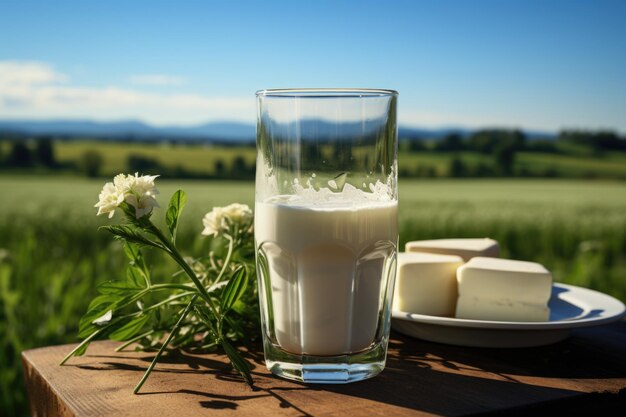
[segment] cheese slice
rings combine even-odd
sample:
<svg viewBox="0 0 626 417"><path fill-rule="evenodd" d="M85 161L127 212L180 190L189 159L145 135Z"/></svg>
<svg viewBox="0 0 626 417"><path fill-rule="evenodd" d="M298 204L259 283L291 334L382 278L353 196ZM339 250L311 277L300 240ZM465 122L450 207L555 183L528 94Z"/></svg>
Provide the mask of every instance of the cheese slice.
<svg viewBox="0 0 626 417"><path fill-rule="evenodd" d="M457 278L459 295L456 310L456 317L466 319L505 321L521 321L526 322L547 321L549 317L549 309L547 304L551 294L552 278L550 272L539 263L484 257L475 257L457 270Z"/></svg>
<svg viewBox="0 0 626 417"><path fill-rule="evenodd" d="M417 253L398 253L398 274L396 280L393 309L400 311L427 315L454 316L457 297L456 269L463 264L463 259L457 256Z"/></svg>
<svg viewBox="0 0 626 417"><path fill-rule="evenodd" d="M414 241L406 243L405 248L406 252L418 252L431 253L460 256L466 261L476 256L499 257L499 246L497 241L487 238L469 238L467 239L442 239Z"/></svg>

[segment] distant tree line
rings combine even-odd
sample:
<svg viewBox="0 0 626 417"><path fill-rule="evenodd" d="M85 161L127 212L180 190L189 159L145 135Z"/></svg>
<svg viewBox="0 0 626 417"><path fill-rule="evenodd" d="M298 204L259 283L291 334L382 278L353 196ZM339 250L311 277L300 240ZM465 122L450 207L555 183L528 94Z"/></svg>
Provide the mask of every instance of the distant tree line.
<svg viewBox="0 0 626 417"><path fill-rule="evenodd" d="M605 131L593 132L574 130L566 130L561 132L558 139L561 141L586 147L596 152L613 151L626 151L626 137L621 137L614 132L610 131Z"/></svg>
<svg viewBox="0 0 626 417"><path fill-rule="evenodd" d="M0 169L13 171L36 170L73 172L80 173L88 177L96 177L112 174L107 172L103 172L104 160L102 153L96 150L86 150L76 161L60 163L56 158L53 139L48 137L41 137L29 139L11 137L9 140L0 136ZM214 164L212 172L193 172L182 166L173 167L164 165L157 159L140 154L129 154L126 159L127 172L139 172L145 174L158 174L172 178L225 179L242 180L254 179L255 167L254 163L248 164L244 156L236 155L228 161L217 159ZM4 142L8 142L8 146L2 146Z"/></svg>
<svg viewBox="0 0 626 417"><path fill-rule="evenodd" d="M54 150L54 145L52 139L47 137L41 137L31 145L28 141L19 140L10 141L11 145L5 155L1 146L0 148L0 166L21 168L26 167L41 167L54 169L58 165L56 161Z"/></svg>
<svg viewBox="0 0 626 417"><path fill-rule="evenodd" d="M573 154L579 156L599 157L608 152L626 152L626 138L610 131L597 131L563 130L553 139L529 139L521 130L488 129L476 131L466 136L456 133L449 134L439 140L433 141L418 139L412 139L404 142L403 146L410 152L452 153L446 172L439 172L431 166L421 164L411 172L405 168L399 172L401 176L430 177L442 176L459 177L537 176L542 177L555 177L559 175L556 169L548 168L541 172L531 171L523 167L516 171L514 170L517 153L522 152L562 154ZM490 155L491 163L480 162L472 165L467 163L460 155L461 152L472 152L484 155Z"/></svg>
<svg viewBox="0 0 626 417"><path fill-rule="evenodd" d="M452 132L439 140L401 139L400 157L406 153L428 153L447 154L447 166L424 163L411 167L401 162L399 174L404 177L507 177L515 176L528 177L555 177L561 174L553 167L532 170L516 162L519 152L560 154L595 157L601 157L610 152L626 152L626 137L610 131L563 130L554 138L530 139L521 130L493 129L483 129L467 135ZM48 136L30 137L0 133L0 169L16 171L53 171L76 172L91 177L112 174L104 171L104 156L95 149L86 151L75 160L62 162L58 160L55 151L55 143L61 139ZM128 155L126 162L127 171L162 175L174 178L197 178L250 180L254 178L255 164L249 164L241 154L227 160L221 158L214 161L213 165L204 172L195 172L182 165L175 166L165 165L157 159L139 153ZM316 170L322 158L326 169L335 165L344 167L353 162L351 147L339 142L335 144L327 143L323 159L319 146L307 146L301 143L301 154L305 156L302 169ZM365 155L364 163L374 163L384 156L384 152L379 155L377 150L376 155ZM467 153L477 155L475 159L467 157ZM172 146L186 146L173 141ZM296 164L288 161L284 162L288 164ZM588 176L594 176L592 171Z"/></svg>
<svg viewBox="0 0 626 417"><path fill-rule="evenodd" d="M554 139L544 138L528 139L525 133L521 130L493 129L477 130L477 131L465 136L458 133L451 133L438 140L430 141L426 138L413 138L406 141L411 151L429 151L447 152L470 151L489 154L507 148L517 151L552 153L568 153L568 145L576 145L591 155L603 152L618 151L626 152L626 136L621 136L612 131L563 130Z"/></svg>
<svg viewBox="0 0 626 417"><path fill-rule="evenodd" d="M195 178L218 179L245 180L254 179L255 169L255 164L248 164L243 156L239 155L233 157L230 164L227 165L223 159L215 159L212 173L202 172L202 173L190 171L182 166L177 166L173 168L162 165L157 159L137 154L130 154L127 159L128 172L138 172L150 174L158 174L173 178Z"/></svg>

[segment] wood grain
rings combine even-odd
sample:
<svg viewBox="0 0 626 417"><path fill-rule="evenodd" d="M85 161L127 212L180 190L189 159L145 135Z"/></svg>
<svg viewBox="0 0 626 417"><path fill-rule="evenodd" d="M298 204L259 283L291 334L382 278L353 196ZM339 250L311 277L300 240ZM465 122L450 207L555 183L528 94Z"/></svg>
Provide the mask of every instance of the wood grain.
<svg viewBox="0 0 626 417"><path fill-rule="evenodd" d="M255 388L249 388L231 372L224 356L215 354L197 355L179 352L166 358L158 365L138 396L131 391L154 356L150 353L136 352L114 353L117 343L105 341L92 344L86 356L71 359L64 367L57 362L76 345L57 346L30 350L23 353L23 362L33 416L145 416L164 415L195 416L199 415L240 416L384 416L463 415L518 410L521 414L543 410L580 410L585 407L595 410L617 406L626 408L626 322L619 322L612 325L575 331L571 338L552 346L520 349L488 349L456 347L416 340L393 334L390 342L387 369L377 377L367 381L341 386L304 385L275 378L265 369L261 352L251 351L246 354L254 366Z"/></svg>

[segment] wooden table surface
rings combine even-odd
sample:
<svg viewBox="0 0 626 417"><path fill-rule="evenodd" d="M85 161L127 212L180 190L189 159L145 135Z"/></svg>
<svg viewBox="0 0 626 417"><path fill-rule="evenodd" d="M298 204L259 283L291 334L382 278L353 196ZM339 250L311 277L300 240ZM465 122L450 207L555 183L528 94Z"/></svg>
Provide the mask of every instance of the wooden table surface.
<svg viewBox="0 0 626 417"><path fill-rule="evenodd" d="M392 333L386 370L374 379L347 385L307 385L281 380L268 373L259 352L249 352L248 357L254 365L255 388L248 388L231 372L223 355L192 355L182 352L173 355L158 365L139 395L133 395L132 391L154 355L141 352L113 352L118 343L105 341L92 344L85 356L71 359L66 366L58 366L58 362L74 345L57 346L30 350L23 353L23 363L33 416L194 416L198 415L235 416L401 416L490 414L527 415L539 412L566 415L602 415L610 412L623 413L626 409L626 322L622 321L607 326L576 330L569 339L551 346L519 349L490 349L457 347L411 339Z"/></svg>

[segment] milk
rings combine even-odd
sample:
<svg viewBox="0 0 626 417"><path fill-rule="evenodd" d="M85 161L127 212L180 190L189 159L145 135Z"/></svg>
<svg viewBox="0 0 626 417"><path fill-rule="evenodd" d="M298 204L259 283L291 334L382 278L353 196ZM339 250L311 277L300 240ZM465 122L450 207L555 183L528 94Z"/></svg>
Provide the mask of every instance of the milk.
<svg viewBox="0 0 626 417"><path fill-rule="evenodd" d="M269 340L284 350L294 354L319 355L339 355L361 351L369 347L381 337L385 299L391 295L395 270L395 258L398 234L397 227L397 201L382 201L375 193L357 192L352 188L339 193L324 191L311 194L304 198L300 196L280 196L256 203L255 216L255 231L260 297Z"/></svg>

